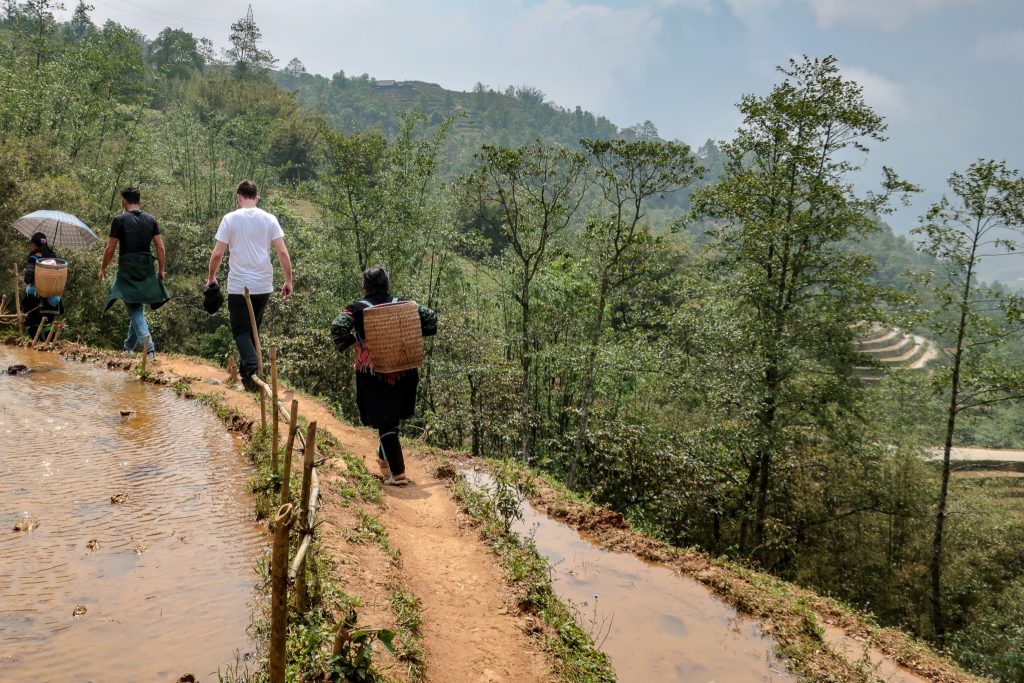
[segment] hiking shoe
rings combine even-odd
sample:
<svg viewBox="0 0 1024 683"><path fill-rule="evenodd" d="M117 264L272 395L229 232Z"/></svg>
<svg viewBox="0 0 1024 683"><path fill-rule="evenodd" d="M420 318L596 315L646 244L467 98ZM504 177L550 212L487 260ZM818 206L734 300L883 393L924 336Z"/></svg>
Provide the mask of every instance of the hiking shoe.
<svg viewBox="0 0 1024 683"><path fill-rule="evenodd" d="M241 381L244 390L248 392L252 392L254 393L259 389L251 377L243 377Z"/></svg>
<svg viewBox="0 0 1024 683"><path fill-rule="evenodd" d="M147 355L149 361L154 361L156 360L156 356L155 351L151 350L152 351L149 351Z"/></svg>

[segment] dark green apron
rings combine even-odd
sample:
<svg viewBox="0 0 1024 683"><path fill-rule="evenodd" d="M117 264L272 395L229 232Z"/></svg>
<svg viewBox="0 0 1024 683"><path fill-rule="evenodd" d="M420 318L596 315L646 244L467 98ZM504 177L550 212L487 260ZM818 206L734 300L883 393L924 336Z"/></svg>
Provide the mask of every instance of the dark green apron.
<svg viewBox="0 0 1024 683"><path fill-rule="evenodd" d="M109 292L105 308L106 311L119 299L123 299L126 304L150 304L152 309L156 310L170 299L162 281L158 278L153 266L155 258L149 251L141 252L124 253L120 255L117 273L114 283Z"/></svg>

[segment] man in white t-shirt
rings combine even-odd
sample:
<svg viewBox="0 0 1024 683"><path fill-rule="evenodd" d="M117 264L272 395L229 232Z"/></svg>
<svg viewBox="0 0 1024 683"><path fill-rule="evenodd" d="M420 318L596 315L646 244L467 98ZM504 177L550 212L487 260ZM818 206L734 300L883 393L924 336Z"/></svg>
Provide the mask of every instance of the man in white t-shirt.
<svg viewBox="0 0 1024 683"><path fill-rule="evenodd" d="M256 390L252 378L257 373L258 363L247 306L244 297L244 289L248 289L258 329L267 303L273 290L273 266L270 256L271 247L275 248L284 276L284 282L281 287L281 298L286 301L292 294L292 274L290 257L284 242L284 232L275 216L257 207L259 197L256 184L250 180L244 180L237 185L236 198L239 208L223 217L216 235L216 244L210 257L208 287L217 283L216 274L225 252L229 252L229 268L227 284L230 325L241 359L239 364L243 385L248 391Z"/></svg>

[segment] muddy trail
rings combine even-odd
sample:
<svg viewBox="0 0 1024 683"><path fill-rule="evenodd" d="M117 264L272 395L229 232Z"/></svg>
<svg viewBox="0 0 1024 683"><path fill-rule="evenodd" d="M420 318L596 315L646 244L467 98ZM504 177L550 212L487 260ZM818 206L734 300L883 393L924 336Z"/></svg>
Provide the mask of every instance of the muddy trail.
<svg viewBox="0 0 1024 683"><path fill-rule="evenodd" d="M134 381L128 375L63 361L55 355L0 346L0 368L22 363L34 371L24 375L0 374L0 681L175 681L186 672L208 681L253 647L246 631L256 599L254 565L265 534L253 520L252 503L246 493L247 467L238 447L221 423L200 405L177 397L171 390Z"/></svg>
<svg viewBox="0 0 1024 683"><path fill-rule="evenodd" d="M692 581L683 565L635 540L620 543L619 534L629 534L621 524L583 524L554 503L542 500L536 509L526 506L526 521L518 531L533 538L540 552L552 562L552 578L560 595L575 605L578 620L608 652L620 681L782 681L799 680L945 682L973 680L927 661L913 673L870 644L860 624L839 615L818 613L825 628L822 662L842 662L843 675L834 676L825 668L798 676L775 656L774 627L739 614L730 604L744 604L744 600L722 600L706 580ZM557 681L531 617L522 613L494 555L481 542L477 528L455 503L439 470L436 455L407 449L407 466L413 485L404 488L384 487L384 502L379 513L393 547L402 555L397 567L368 546L350 543L354 512L329 492L348 477L344 462L332 461L322 470L324 547L335 558L339 582L362 601L361 624L390 627L389 592L397 582L407 587L420 602L427 681ZM256 397L228 385L224 371L194 360L165 356L155 366L155 380L172 384L186 379L192 392L219 396L227 406L255 421L261 415ZM376 433L344 423L319 402L298 394L300 415L330 432L348 452L362 459L375 472ZM409 680L399 665L386 671L394 679ZM863 674L849 675L857 667Z"/></svg>
<svg viewBox="0 0 1024 683"><path fill-rule="evenodd" d="M773 653L774 641L764 636L756 622L719 601L697 582L679 576L669 569L643 561L632 554L604 550L568 526L546 516L524 500L521 509L522 517L514 522L512 531L533 541L541 555L550 563L557 593L577 606L578 616L613 662L620 683L655 681L722 681L776 683L797 680ZM493 477L477 469L464 472L469 485L477 490L493 489Z"/></svg>

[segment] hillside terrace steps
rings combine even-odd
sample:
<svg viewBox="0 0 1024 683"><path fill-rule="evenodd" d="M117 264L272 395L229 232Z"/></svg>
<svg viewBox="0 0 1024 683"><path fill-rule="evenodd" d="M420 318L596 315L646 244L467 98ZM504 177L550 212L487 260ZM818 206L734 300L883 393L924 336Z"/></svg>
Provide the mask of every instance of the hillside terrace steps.
<svg viewBox="0 0 1024 683"><path fill-rule="evenodd" d="M856 340L858 350L872 359L878 366L858 366L853 369L853 376L869 383L879 382L887 371L893 369L904 369L916 371L925 371L929 364L939 357L940 350L935 343L925 337L908 333L896 328L874 327L868 334Z"/></svg>
<svg viewBox="0 0 1024 683"><path fill-rule="evenodd" d="M895 359L903 357L914 349L917 345L913 336L900 336L896 342L888 346L878 348L866 349L862 346L859 351L867 353L877 360Z"/></svg>
<svg viewBox="0 0 1024 683"><path fill-rule="evenodd" d="M866 338L860 339L857 342L860 350L866 352L889 347L906 339L900 330L894 328L892 329L884 330L883 333Z"/></svg>

